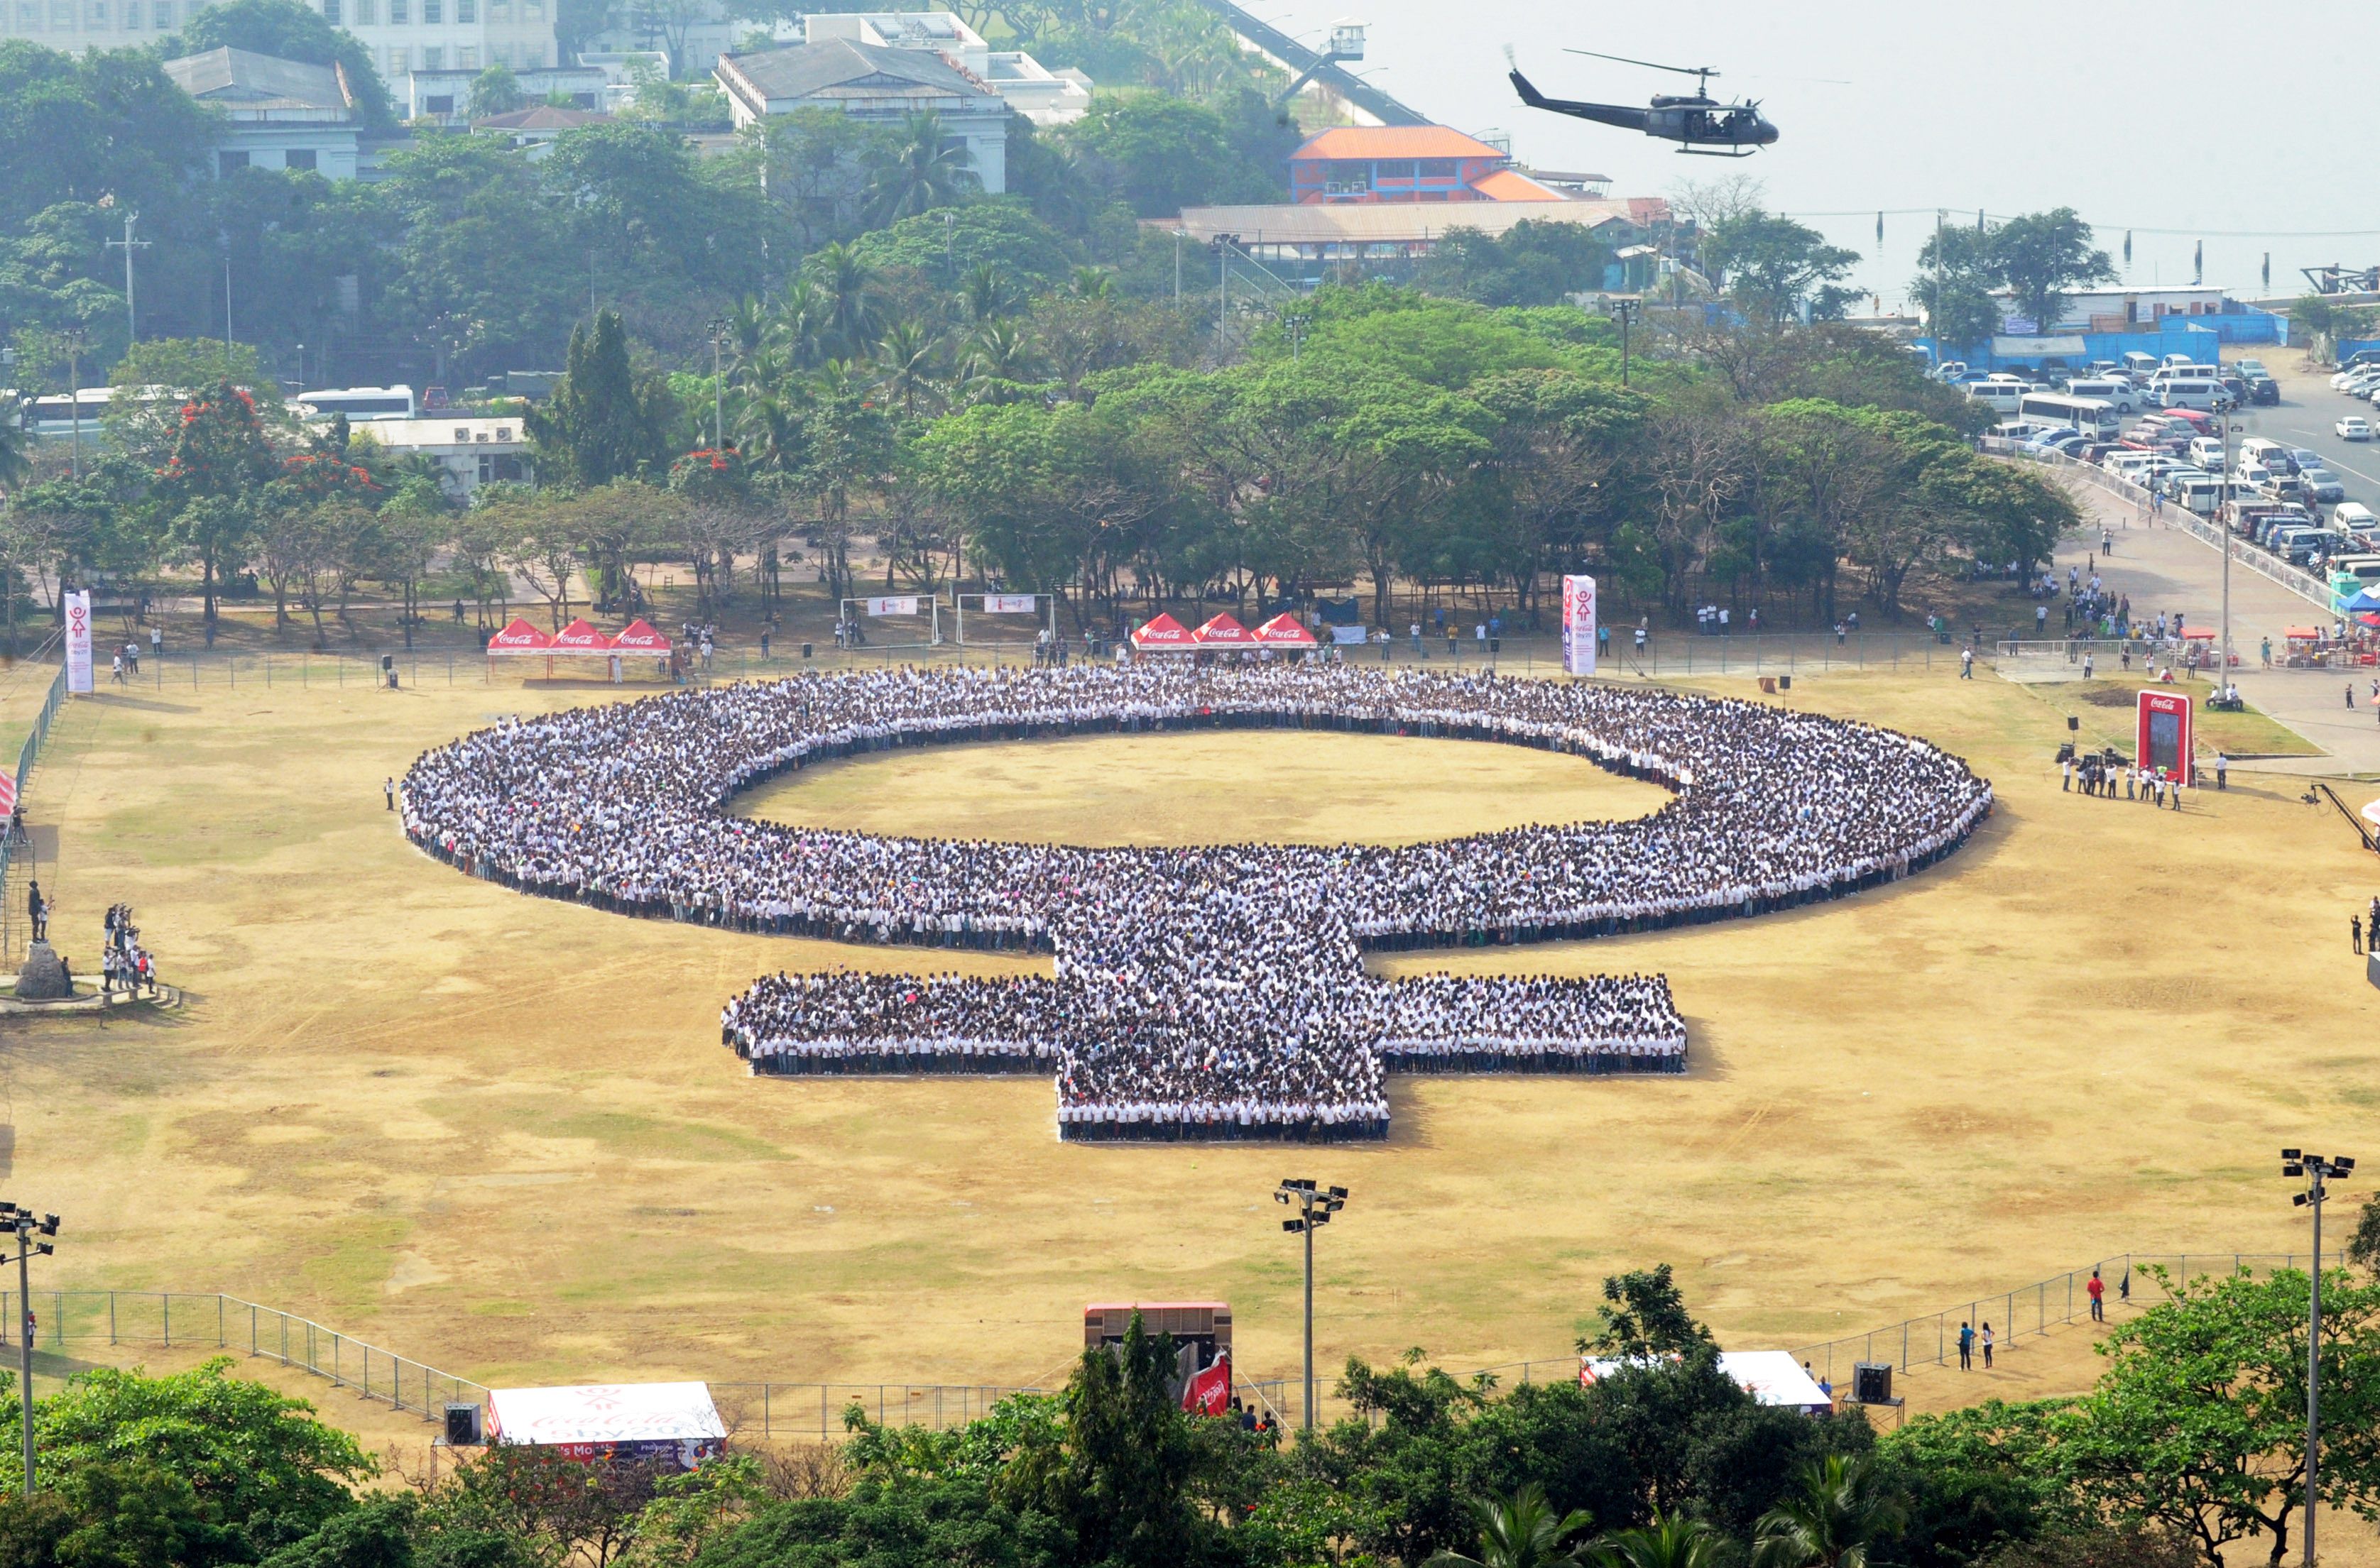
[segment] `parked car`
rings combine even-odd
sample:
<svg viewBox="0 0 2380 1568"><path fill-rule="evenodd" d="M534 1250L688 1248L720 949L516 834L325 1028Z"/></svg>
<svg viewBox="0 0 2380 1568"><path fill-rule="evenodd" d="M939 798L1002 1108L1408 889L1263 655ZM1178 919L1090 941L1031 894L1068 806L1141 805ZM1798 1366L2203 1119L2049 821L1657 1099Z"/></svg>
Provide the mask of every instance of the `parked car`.
<svg viewBox="0 0 2380 1568"><path fill-rule="evenodd" d="M2370 420L2359 416L2347 416L2337 421L2334 427L2335 433L2342 440L2351 441L2364 441L2372 439L2373 429Z"/></svg>
<svg viewBox="0 0 2380 1568"><path fill-rule="evenodd" d="M2267 376L2248 378L2248 401L2252 405L2265 406L2277 405L2281 401L2280 389L2277 380Z"/></svg>
<svg viewBox="0 0 2380 1568"><path fill-rule="evenodd" d="M2346 498L2343 483L2326 468L2316 466L2302 470L2298 478L2314 501L2324 504L2333 504L2343 501Z"/></svg>
<svg viewBox="0 0 2380 1568"><path fill-rule="evenodd" d="M2249 358L2241 358L2234 362L2234 370L2242 375L2265 375L2269 373L2260 359Z"/></svg>

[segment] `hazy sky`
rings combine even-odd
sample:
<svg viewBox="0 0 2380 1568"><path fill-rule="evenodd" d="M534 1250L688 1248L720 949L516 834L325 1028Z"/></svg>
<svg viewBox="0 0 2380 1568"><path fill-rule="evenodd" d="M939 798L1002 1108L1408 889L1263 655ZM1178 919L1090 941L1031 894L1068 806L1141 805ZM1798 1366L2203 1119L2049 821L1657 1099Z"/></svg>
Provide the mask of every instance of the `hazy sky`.
<svg viewBox="0 0 2380 1568"><path fill-rule="evenodd" d="M1670 194L1678 182L1749 172L1764 180L1770 208L1797 215L1864 256L1854 283L1900 303L1937 207L1965 220L2071 205L2119 265L2125 229L2135 235L2128 283L2188 283L2194 242L2205 241L2205 282L2254 296L2264 252L2271 252L2274 292L2297 292L2300 265L2380 263L2380 138L2366 66L2380 54L2380 6L2289 0L2264 9L2179 0L2160 4L1757 3L1747 0L1669 0L1656 6L1576 6L1496 0L1242 0L1257 14L1312 42L1339 17L1369 22L1368 78L1426 115L1467 131L1507 130L1521 159L1547 167L1609 174L1613 195ZM1503 78L1506 43L1536 86L1554 96L1641 105L1653 92L1691 89L1692 80L1561 53L1564 45L1722 71L1713 93L1757 97L1782 134L1779 144L1741 162L1678 156L1666 142L1523 108ZM1886 209L1884 246L1876 245L1876 210Z"/></svg>

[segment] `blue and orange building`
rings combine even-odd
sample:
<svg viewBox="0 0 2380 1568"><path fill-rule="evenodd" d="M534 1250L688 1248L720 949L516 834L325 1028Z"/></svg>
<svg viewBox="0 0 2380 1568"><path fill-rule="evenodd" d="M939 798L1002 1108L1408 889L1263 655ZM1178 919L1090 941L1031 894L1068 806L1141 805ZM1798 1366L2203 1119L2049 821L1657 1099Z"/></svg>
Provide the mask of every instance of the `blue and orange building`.
<svg viewBox="0 0 2380 1568"><path fill-rule="evenodd" d="M1300 205L1358 205L1381 203L1559 201L1565 195L1517 171L1506 151L1454 129L1435 126L1336 127L1318 133L1289 157L1292 202Z"/></svg>

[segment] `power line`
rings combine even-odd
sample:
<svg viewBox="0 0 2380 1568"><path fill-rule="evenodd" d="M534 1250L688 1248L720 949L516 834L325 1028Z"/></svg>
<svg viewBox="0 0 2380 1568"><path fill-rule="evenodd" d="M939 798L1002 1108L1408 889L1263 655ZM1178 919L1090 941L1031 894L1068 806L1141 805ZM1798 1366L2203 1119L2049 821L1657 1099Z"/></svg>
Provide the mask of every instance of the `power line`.
<svg viewBox="0 0 2380 1568"><path fill-rule="evenodd" d="M2094 230L2126 230L2143 235L2201 238L2296 239L2370 237L2380 236L2380 228L2302 231L2255 230L2233 231L2151 226L2084 219ZM1929 216L1939 209L1930 207L1912 209L1864 209L1835 211L1803 211L1780 212L1780 216L1796 219L1828 218L1866 218L1879 216ZM2005 222L2022 214L1986 214L1987 220ZM1954 204L1946 210L1953 211L1969 211Z"/></svg>

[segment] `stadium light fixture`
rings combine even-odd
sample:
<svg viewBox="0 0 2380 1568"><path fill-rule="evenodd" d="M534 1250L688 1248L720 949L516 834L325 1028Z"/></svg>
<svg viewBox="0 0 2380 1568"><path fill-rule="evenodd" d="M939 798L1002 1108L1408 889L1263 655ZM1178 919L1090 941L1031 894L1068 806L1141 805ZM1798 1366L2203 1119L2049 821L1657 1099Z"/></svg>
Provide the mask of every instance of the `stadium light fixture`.
<svg viewBox="0 0 2380 1568"><path fill-rule="evenodd" d="M2326 1181L2347 1179L2356 1164L2351 1156L2334 1159L2295 1149L2282 1150L2284 1176L2307 1181L2306 1188L2293 1195L2293 1207L2312 1209L2313 1240L2309 1320L2309 1377L2305 1456L2304 1568L2314 1568L2319 1455L2319 1394L2322 1269L2322 1208L2327 1198Z"/></svg>
<svg viewBox="0 0 2380 1568"><path fill-rule="evenodd" d="M1304 1369L1301 1429L1310 1433L1314 1427L1315 1393L1314 1333L1313 1328L1314 1268L1313 1235L1316 1229L1330 1223L1331 1217L1344 1207L1349 1189L1339 1185L1322 1188L1311 1178L1283 1178L1273 1194L1277 1202L1297 1205L1297 1217L1282 1221L1283 1231L1304 1236Z"/></svg>
<svg viewBox="0 0 2380 1568"><path fill-rule="evenodd" d="M55 1255L53 1243L33 1238L57 1236L61 1219L55 1213L37 1215L32 1209L0 1200L0 1236L15 1236L18 1276L19 1386L22 1412L22 1482L24 1494L30 1496L36 1483L36 1470L32 1400L32 1345L34 1321L30 1304L30 1260L32 1257Z"/></svg>

